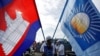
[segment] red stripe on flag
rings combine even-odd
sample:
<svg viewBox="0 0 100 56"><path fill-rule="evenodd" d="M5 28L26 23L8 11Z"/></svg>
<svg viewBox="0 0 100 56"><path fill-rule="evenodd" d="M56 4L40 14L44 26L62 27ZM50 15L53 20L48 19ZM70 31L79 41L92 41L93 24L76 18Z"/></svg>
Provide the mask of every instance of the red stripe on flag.
<svg viewBox="0 0 100 56"><path fill-rule="evenodd" d="M0 56L6 56L2 47L2 44L0 44Z"/></svg>
<svg viewBox="0 0 100 56"><path fill-rule="evenodd" d="M35 2L35 0L14 0L13 3L12 3L8 6L6 7L6 11L7 11L11 18L16 18L15 14L16 16L15 10L17 10L21 12L22 12L23 19L24 19L29 22L32 23L37 21L39 17L37 13Z"/></svg>

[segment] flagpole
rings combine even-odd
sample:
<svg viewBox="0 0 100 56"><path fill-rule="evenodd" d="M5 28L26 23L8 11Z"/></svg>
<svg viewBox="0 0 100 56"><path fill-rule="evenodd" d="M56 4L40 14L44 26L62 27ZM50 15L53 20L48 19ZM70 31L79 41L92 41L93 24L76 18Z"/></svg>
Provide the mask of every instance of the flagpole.
<svg viewBox="0 0 100 56"><path fill-rule="evenodd" d="M45 42L45 37L43 29L41 22L41 20L39 21L41 26L41 31Z"/></svg>
<svg viewBox="0 0 100 56"><path fill-rule="evenodd" d="M41 24L41 29L44 40L45 42L45 37L44 32Z"/></svg>
<svg viewBox="0 0 100 56"><path fill-rule="evenodd" d="M43 29L41 22L39 15L39 13L38 15L40 24L42 33L42 34L45 42L45 37ZM35 8L37 9L37 14L38 12L38 11L37 7ZM35 4L35 6L38 6L36 4ZM36 2L36 1L35 0L35 2Z"/></svg>
<svg viewBox="0 0 100 56"><path fill-rule="evenodd" d="M63 14L67 5L68 1L69 0L66 0L66 3L65 4L62 12L58 22L53 35L52 38L53 39L55 35L59 25L61 20L63 16Z"/></svg>

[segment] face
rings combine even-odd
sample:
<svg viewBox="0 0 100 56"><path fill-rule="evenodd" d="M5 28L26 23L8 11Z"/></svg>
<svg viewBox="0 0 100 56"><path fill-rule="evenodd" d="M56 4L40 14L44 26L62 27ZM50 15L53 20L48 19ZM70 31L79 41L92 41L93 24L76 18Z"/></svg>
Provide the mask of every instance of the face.
<svg viewBox="0 0 100 56"><path fill-rule="evenodd" d="M60 42L57 42L57 45L60 45Z"/></svg>
<svg viewBox="0 0 100 56"><path fill-rule="evenodd" d="M51 39L49 40L47 40L47 45L50 46L51 46Z"/></svg>

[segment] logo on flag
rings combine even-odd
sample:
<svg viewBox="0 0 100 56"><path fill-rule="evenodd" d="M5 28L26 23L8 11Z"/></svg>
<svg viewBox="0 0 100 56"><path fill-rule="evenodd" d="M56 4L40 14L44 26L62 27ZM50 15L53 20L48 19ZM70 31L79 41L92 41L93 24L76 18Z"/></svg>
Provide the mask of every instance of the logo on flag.
<svg viewBox="0 0 100 56"><path fill-rule="evenodd" d="M98 11L97 10L94 5L93 5L91 0L76 0L74 5L72 9L70 9L71 11L70 16L68 16L68 20L67 18L65 23L64 21L64 25L67 29L68 27L68 29L79 45L83 51L85 50L96 43L100 41L100 36L99 38L100 30L100 15Z"/></svg>

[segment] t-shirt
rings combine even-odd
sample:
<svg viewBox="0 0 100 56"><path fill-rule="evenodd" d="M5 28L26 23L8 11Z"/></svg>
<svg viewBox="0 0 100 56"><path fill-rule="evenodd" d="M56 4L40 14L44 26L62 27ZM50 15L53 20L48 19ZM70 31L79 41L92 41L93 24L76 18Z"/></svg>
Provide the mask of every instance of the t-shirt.
<svg viewBox="0 0 100 56"><path fill-rule="evenodd" d="M47 56L53 56L53 47L51 46L52 47L44 46L44 54Z"/></svg>
<svg viewBox="0 0 100 56"><path fill-rule="evenodd" d="M64 55L65 54L64 45L62 44L61 43L58 47L58 54L60 55Z"/></svg>
<svg viewBox="0 0 100 56"><path fill-rule="evenodd" d="M44 47L47 46L46 43L44 43L41 45L40 52L44 52ZM52 44L53 54L55 54L55 47L53 43Z"/></svg>

